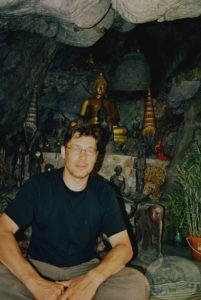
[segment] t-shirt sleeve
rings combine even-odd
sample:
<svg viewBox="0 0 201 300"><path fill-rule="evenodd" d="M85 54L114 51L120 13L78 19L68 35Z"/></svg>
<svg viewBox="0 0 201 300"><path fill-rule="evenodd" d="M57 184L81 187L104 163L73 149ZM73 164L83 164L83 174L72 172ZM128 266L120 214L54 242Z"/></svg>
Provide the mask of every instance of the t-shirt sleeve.
<svg viewBox="0 0 201 300"><path fill-rule="evenodd" d="M102 226L102 232L106 234L109 237L113 235L126 229L126 227L123 215L116 193L112 187L108 184L104 189L102 194L102 198L103 197L101 201L103 205Z"/></svg>
<svg viewBox="0 0 201 300"><path fill-rule="evenodd" d="M21 228L21 227L25 227L30 225L33 219L34 213L34 203L37 196L37 190L36 186L33 181L34 180L29 180L27 181L26 181L17 194L15 198L8 206L5 210L4 212Z"/></svg>

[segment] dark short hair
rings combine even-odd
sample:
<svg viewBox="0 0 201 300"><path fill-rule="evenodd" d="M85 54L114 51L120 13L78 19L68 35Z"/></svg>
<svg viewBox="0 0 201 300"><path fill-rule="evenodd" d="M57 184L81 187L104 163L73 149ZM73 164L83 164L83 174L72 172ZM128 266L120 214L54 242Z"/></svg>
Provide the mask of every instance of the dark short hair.
<svg viewBox="0 0 201 300"><path fill-rule="evenodd" d="M79 133L81 137L82 136L92 136L96 141L97 146L97 150L100 152L103 152L108 141L108 136L109 138L108 132L106 129L101 126L97 124L81 124L73 126L69 125L69 126L64 137L63 145L66 145L72 138L75 134L75 133Z"/></svg>

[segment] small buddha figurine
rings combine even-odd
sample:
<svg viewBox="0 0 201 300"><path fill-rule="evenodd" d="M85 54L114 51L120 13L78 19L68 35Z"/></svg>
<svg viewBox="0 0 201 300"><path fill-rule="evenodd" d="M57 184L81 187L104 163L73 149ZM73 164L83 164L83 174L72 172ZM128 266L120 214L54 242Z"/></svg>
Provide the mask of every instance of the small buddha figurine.
<svg viewBox="0 0 201 300"><path fill-rule="evenodd" d="M119 125L120 117L115 103L109 100L106 95L107 82L102 72L101 72L96 80L94 84L95 96L94 98L84 99L81 105L80 112L80 118L71 122L71 126L85 122L92 124L100 124L106 126L112 127L113 140L116 142L123 143L127 140L127 131L126 127Z"/></svg>
<svg viewBox="0 0 201 300"><path fill-rule="evenodd" d="M110 178L110 182L118 189L119 189L120 192L123 193L125 189L125 178L122 174L121 176L122 170L122 169L121 165L117 165L114 170L115 171L115 175L114 173Z"/></svg>

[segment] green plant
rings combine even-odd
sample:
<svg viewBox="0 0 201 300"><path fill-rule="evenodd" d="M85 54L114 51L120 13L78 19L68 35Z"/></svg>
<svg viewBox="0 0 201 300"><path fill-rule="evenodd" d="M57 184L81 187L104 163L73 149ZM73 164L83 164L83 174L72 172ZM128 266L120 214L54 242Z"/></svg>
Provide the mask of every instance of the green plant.
<svg viewBox="0 0 201 300"><path fill-rule="evenodd" d="M167 195L168 197L168 202L170 206L171 218L172 223L174 226L176 230L178 230L182 229L185 224L186 226L186 210L183 209L183 194L181 190L177 188Z"/></svg>
<svg viewBox="0 0 201 300"><path fill-rule="evenodd" d="M177 177L179 186L183 192L182 192L184 199L184 204L183 209L185 209L186 213L188 232L190 235L200 237L201 235L201 146L195 141L190 148L185 154L183 159L177 167Z"/></svg>

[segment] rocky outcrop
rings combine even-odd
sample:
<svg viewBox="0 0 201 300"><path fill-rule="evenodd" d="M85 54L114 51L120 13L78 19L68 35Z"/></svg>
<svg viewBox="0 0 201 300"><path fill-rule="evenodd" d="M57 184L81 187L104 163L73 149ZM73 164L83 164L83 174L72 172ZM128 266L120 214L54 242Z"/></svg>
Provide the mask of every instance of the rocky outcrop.
<svg viewBox="0 0 201 300"><path fill-rule="evenodd" d="M11 46L6 54L1 67L2 72L1 75L2 77L0 89L0 103L1 109L0 114L1 124L1 128L0 132L8 133L13 130L15 130L18 126L21 127L27 111L29 103L32 97L32 93L35 85L40 83L43 79L49 65L55 55L56 45L54 40L38 36L31 36L27 34L16 36L15 45ZM23 37L24 43L19 39ZM2 49L6 49L3 46Z"/></svg>
<svg viewBox="0 0 201 300"><path fill-rule="evenodd" d="M70 45L82 47L87 47L92 45L102 37L108 29L114 26L115 30L124 31L133 29L136 24L143 23L156 20L160 22L165 21L169 21L177 19L198 17L201 13L201 0L194 1L192 0L131 0L95 0L59 0L55 1L45 0L31 0L27 1L21 0L1 0L0 5L0 28L7 30L26 30L32 32L37 32L49 37L55 37L56 40L64 43Z"/></svg>

